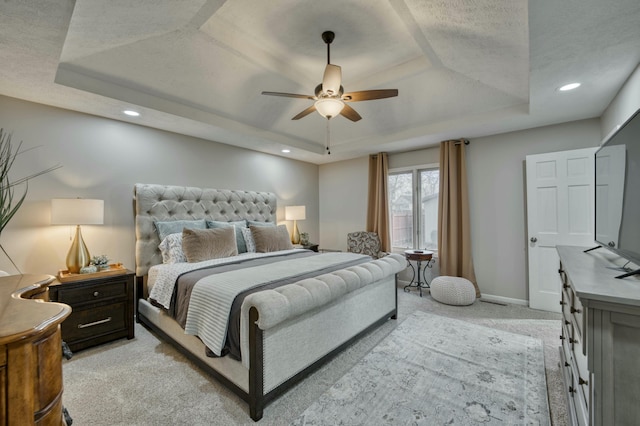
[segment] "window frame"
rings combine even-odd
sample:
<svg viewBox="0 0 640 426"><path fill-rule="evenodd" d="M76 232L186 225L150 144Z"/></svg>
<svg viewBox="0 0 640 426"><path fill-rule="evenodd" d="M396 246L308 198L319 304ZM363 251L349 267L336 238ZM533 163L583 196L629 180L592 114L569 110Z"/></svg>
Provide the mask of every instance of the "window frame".
<svg viewBox="0 0 640 426"><path fill-rule="evenodd" d="M423 171L436 170L440 170L440 163L428 163L413 166L397 167L388 170L388 176L410 172L412 175L412 203L413 215L412 219L413 233L412 232L413 247L391 247L391 252L401 253L405 250L410 249L420 249L420 234L421 230L420 225L420 213L422 212L420 204L421 200L421 186L420 173ZM388 211L389 223L392 224L392 206L389 202ZM437 254L437 248L430 248L429 250Z"/></svg>

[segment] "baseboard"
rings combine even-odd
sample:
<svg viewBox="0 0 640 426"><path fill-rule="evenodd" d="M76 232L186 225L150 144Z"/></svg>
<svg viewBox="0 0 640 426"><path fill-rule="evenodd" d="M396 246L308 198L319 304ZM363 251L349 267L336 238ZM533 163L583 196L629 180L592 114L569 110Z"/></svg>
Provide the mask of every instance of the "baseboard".
<svg viewBox="0 0 640 426"><path fill-rule="evenodd" d="M482 293L480 300L485 302L503 304L512 304L517 305L528 306L529 304L528 300L509 298L501 296L493 295ZM411 283L408 281L398 279L398 284L403 287ZM423 291L428 291L428 289L423 289Z"/></svg>
<svg viewBox="0 0 640 426"><path fill-rule="evenodd" d="M482 293L482 297L478 300L492 303L507 304L512 304L517 305L528 306L529 304L528 300L509 298L501 296L493 295Z"/></svg>

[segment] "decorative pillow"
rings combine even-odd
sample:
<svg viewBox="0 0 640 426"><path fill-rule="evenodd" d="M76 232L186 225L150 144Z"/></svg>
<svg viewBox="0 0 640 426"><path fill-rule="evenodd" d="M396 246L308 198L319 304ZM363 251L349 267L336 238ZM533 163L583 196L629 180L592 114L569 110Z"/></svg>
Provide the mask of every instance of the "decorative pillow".
<svg viewBox="0 0 640 426"><path fill-rule="evenodd" d="M256 247L256 252L262 253L282 250L293 249L290 239L288 231L285 225L280 225L278 226L250 226L250 227Z"/></svg>
<svg viewBox="0 0 640 426"><path fill-rule="evenodd" d="M186 220L164 221L156 221L155 224L158 234L160 241L163 241L167 235L177 233L181 233L185 228L190 229L206 229L206 223L204 219L198 220Z"/></svg>
<svg viewBox="0 0 640 426"><path fill-rule="evenodd" d="M247 220L247 226L251 226L268 227L276 227L276 223L272 222L267 222L257 221Z"/></svg>
<svg viewBox="0 0 640 426"><path fill-rule="evenodd" d="M254 239L250 228L244 227L245 228L241 228L241 230L245 244L246 244L246 251L250 253L255 253L256 251L256 247Z"/></svg>
<svg viewBox="0 0 640 426"><path fill-rule="evenodd" d="M237 251L234 226L229 228L197 229L184 229L182 234L183 248L186 258L189 263L199 262L211 259L228 257L238 255Z"/></svg>
<svg viewBox="0 0 640 426"><path fill-rule="evenodd" d="M179 263L188 262L182 248L182 233L174 233L166 236L162 241L158 247L159 247L163 260L163 263Z"/></svg>
<svg viewBox="0 0 640 426"><path fill-rule="evenodd" d="M241 230L246 228L246 220L239 221L227 222L217 221L213 221L207 220L206 223L208 228L219 228L234 227L236 232L235 233L236 242L238 253L243 253L247 252L247 248L243 234Z"/></svg>

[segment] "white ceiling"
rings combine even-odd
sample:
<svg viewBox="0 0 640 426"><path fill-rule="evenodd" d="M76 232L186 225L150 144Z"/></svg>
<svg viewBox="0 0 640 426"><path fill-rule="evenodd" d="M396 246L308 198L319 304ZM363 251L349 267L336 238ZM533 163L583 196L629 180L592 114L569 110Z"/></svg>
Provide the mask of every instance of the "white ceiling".
<svg viewBox="0 0 640 426"><path fill-rule="evenodd" d="M449 138L469 138L599 116L640 61L640 0L390 0L386 1L354 0L227 0L3 0L0 4L0 94L280 155L282 147L292 149L288 157L319 164L381 151L402 151L432 145ZM331 48L331 62L341 66L345 91L398 88L399 97L350 104L364 118L354 123L340 116L331 120L331 155L325 155L326 120L316 113L292 122L292 117L312 104L311 100L260 95L262 90L312 95L326 64L326 46L320 36L327 29L337 34ZM559 85L575 81L583 83L575 92L558 93ZM142 112L135 120L121 114L126 107Z"/></svg>

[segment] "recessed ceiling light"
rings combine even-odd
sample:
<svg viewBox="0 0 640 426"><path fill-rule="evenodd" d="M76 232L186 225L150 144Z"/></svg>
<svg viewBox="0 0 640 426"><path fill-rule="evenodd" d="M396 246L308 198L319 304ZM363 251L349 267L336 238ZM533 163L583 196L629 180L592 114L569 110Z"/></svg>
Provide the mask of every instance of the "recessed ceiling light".
<svg viewBox="0 0 640 426"><path fill-rule="evenodd" d="M561 91L569 91L577 88L580 87L581 83L579 83L575 82L577 83L572 83L561 86L558 90Z"/></svg>
<svg viewBox="0 0 640 426"><path fill-rule="evenodd" d="M140 115L140 113L136 111L130 110L124 110L123 113L129 116L131 116L136 117Z"/></svg>
<svg viewBox="0 0 640 426"><path fill-rule="evenodd" d="M289 149L282 149L281 152L284 153L289 153L292 151Z"/></svg>

